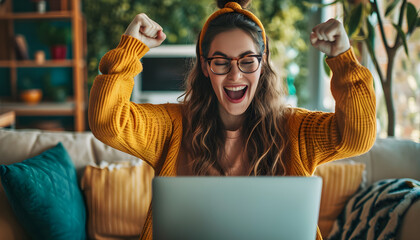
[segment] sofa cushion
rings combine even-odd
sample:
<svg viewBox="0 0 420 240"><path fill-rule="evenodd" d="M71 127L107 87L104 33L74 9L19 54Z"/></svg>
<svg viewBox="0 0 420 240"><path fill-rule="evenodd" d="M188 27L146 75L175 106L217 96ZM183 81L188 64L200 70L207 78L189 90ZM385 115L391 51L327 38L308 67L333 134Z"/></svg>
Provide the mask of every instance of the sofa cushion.
<svg viewBox="0 0 420 240"><path fill-rule="evenodd" d="M366 185L368 186L379 180L394 178L410 178L420 180L420 143L409 140L406 140L389 137L390 138L377 138L374 145L370 151L362 155L338 161L346 161L350 159L353 161L364 163L366 164Z"/></svg>
<svg viewBox="0 0 420 240"><path fill-rule="evenodd" d="M365 164L349 161L339 163L333 162L321 165L315 170L315 175L322 177L323 181L318 226L323 237L327 237L336 219L344 208L346 203L358 190L362 183Z"/></svg>
<svg viewBox="0 0 420 240"><path fill-rule="evenodd" d="M85 166L89 165L96 164L103 160L108 161L116 159L121 160L139 160L133 156L115 149L106 145L95 138L91 132L58 132L29 129L19 130L10 130L0 129L0 164L10 164L23 161L24 160L36 156L50 148L54 147L59 142L61 142L70 156L78 172L79 180L83 173Z"/></svg>
<svg viewBox="0 0 420 240"><path fill-rule="evenodd" d="M128 162L110 163L104 162L99 166L87 166L81 181L81 185L86 201L86 206L88 210L87 226L89 237L93 239L139 239L146 216L151 200L151 181L154 175L153 169L150 166L139 161L140 162Z"/></svg>
<svg viewBox="0 0 420 240"><path fill-rule="evenodd" d="M404 218L403 217L415 202L420 201L420 181L408 178L400 178L398 179L386 179L378 181L367 188L357 193L348 201L344 210L335 222L328 239L332 240L337 239L364 239L368 240L385 239L407 239L405 238L396 238ZM418 221L415 226L402 228L408 228L413 236L419 237L420 232L418 226ZM404 220L415 220L419 217L410 217Z"/></svg>
<svg viewBox="0 0 420 240"><path fill-rule="evenodd" d="M0 180L0 231L1 235L0 240L25 240L29 239L22 226L18 221L11 207L5 194Z"/></svg>
<svg viewBox="0 0 420 240"><path fill-rule="evenodd" d="M16 163L9 165L0 165L0 175L2 184L10 204L18 220L32 239L86 239L85 225L86 221L86 213L82 194L78 186L75 168L67 152L60 142L54 147L32 158L26 160L20 163Z"/></svg>

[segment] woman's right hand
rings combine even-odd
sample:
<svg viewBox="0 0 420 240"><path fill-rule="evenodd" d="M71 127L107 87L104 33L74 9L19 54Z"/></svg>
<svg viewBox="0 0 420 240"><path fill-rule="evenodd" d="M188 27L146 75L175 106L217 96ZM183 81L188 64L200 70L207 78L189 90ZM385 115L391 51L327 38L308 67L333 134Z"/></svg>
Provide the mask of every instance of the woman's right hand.
<svg viewBox="0 0 420 240"><path fill-rule="evenodd" d="M139 13L132 21L127 28L124 34L134 37L141 41L150 48L152 48L160 46L162 42L166 39L166 35L163 31L162 27L157 23L149 18L145 13Z"/></svg>

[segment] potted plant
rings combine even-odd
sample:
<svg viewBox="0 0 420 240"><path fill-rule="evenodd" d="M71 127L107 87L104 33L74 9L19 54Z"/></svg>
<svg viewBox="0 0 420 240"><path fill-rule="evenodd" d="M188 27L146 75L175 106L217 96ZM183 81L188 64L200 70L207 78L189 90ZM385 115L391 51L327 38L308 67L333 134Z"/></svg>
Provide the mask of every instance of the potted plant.
<svg viewBox="0 0 420 240"><path fill-rule="evenodd" d="M407 0L397 0L389 1L383 12L377 0L337 0L328 4L320 4L321 8L331 5L340 4L343 9L344 25L354 45L364 44L379 76L385 99L388 118L388 126L387 130L388 136L395 136L396 115L393 96L392 95L392 88L394 76L394 67L397 51L403 47L405 52L409 57L409 51L407 46L407 42L409 38L420 25L420 10L416 9L415 5ZM375 38L381 38L387 57L387 62L385 70L381 68L375 48ZM395 33L391 35L385 25L385 20L391 23ZM379 29L379 36L376 36L375 27Z"/></svg>
<svg viewBox="0 0 420 240"><path fill-rule="evenodd" d="M38 27L37 31L39 36L40 41L49 46L52 59L56 60L61 59L65 59L67 54L67 46L71 41L71 31L69 27L55 26L51 25L51 24L46 22L42 22Z"/></svg>
<svg viewBox="0 0 420 240"><path fill-rule="evenodd" d="M55 102L65 102L67 98L68 93L67 91L68 87L65 85L58 85L52 84L51 77L51 75L52 74L48 73L43 77L42 82L42 89L43 87L45 93L44 95L46 100L51 100Z"/></svg>

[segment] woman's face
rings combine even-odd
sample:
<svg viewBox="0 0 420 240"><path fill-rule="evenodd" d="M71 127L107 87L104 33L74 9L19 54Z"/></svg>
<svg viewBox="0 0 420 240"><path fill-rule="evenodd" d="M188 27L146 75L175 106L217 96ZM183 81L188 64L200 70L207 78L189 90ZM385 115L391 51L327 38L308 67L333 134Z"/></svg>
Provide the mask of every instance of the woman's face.
<svg viewBox="0 0 420 240"><path fill-rule="evenodd" d="M239 116L245 113L254 97L261 73L261 63L255 72L251 73L244 73L239 70L236 59L231 61L231 69L227 74L223 75L214 74L211 70L209 65L205 59L201 58L204 75L210 78L213 89L218 99L220 113L222 117L227 114L228 117ZM255 55L260 54L251 36L241 29L235 29L217 34L211 43L208 58L215 57L237 58L247 55Z"/></svg>

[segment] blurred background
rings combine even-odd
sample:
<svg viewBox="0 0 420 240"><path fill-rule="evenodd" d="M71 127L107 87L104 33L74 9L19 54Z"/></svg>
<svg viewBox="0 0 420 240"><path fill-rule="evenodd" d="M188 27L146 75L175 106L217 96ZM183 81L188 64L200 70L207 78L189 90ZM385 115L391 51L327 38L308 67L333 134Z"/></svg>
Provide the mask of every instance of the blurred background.
<svg viewBox="0 0 420 240"><path fill-rule="evenodd" d="M167 35L167 39L162 46L149 52L142 60L145 68L143 73L136 77L132 100L136 102L149 102L153 103L176 102L183 90L182 81L194 57L197 35L208 16L217 8L214 0L164 0L158 1L144 0L0 0L0 113L5 115L13 111L15 118L12 128L35 128L62 131L87 131L86 114L90 87L98 73L99 61L104 54L118 45L121 35L136 14L143 12L160 24ZM288 94L285 98L291 106L326 111L334 111L334 102L330 93L330 73L323 56L309 45L309 34L315 25L330 18L337 18L343 21L352 39L352 43L360 62L371 70L374 75L377 100L378 135L382 137L393 136L420 141L420 45L419 16L420 0L404 1L374 1L340 0L332 2L279 0L253 0L250 8L262 21L270 39L272 59L282 82L288 88ZM399 34L404 39L395 54L395 59L392 65L392 96L395 112L394 132L389 131L387 105L380 77L387 74L388 59L381 35L381 24L391 45ZM379 23L372 6L376 6L383 17L383 24ZM404 15L399 33L398 23L402 11ZM66 50L53 50L53 46L64 46Z"/></svg>

